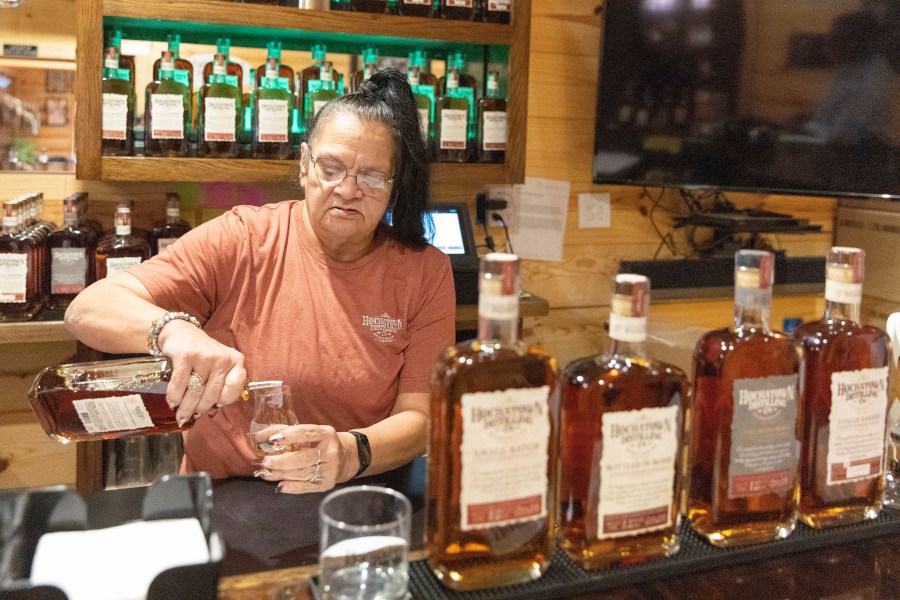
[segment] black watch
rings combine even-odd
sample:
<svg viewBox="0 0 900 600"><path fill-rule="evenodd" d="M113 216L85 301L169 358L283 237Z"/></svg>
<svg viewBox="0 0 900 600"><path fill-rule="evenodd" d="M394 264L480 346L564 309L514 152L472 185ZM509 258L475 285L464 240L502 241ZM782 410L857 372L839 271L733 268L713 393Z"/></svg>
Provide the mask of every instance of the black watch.
<svg viewBox="0 0 900 600"><path fill-rule="evenodd" d="M371 463L372 458L370 445L366 435L357 431L349 431L356 439L357 445L358 457L360 466L354 477L355 478L361 475L368 467Z"/></svg>

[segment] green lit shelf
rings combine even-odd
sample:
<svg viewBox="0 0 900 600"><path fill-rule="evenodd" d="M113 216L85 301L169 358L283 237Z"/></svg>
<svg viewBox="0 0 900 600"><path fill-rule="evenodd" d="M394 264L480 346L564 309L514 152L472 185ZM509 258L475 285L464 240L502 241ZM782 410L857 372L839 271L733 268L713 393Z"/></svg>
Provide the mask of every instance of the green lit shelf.
<svg viewBox="0 0 900 600"><path fill-rule="evenodd" d="M290 160L183 158L127 157L101 157L101 179L108 181L218 182L287 182L298 174L297 162ZM494 184L504 182L504 164L454 163L434 163L432 167L432 183L448 183L456 181L479 182Z"/></svg>

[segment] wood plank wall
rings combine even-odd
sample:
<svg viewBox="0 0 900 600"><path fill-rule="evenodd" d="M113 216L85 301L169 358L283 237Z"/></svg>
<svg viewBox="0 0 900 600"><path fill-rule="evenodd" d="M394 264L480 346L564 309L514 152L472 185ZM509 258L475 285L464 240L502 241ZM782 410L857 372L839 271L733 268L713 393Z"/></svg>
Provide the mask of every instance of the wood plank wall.
<svg viewBox="0 0 900 600"><path fill-rule="evenodd" d="M525 339L543 345L557 357L561 366L579 356L596 352L605 346L603 323L608 314L610 283L621 260L653 259L660 240L647 216L653 201L636 187L595 185L590 182L594 143L596 94L600 60L602 4L600 0L537 0L532 7L526 176L570 180L571 192L562 263L525 261L523 288L548 299L552 310L547 317L526 320ZM823 198L805 198L750 194L732 194L728 197L740 207L756 207L789 213L823 226L822 233L811 235L781 235L770 238L772 244L794 256L824 254L831 243L836 200ZM730 299L655 303L650 312L651 326L675 323L705 329L728 325L732 311ZM606 229L578 229L577 194L586 192L605 192L611 195L611 227ZM789 316L813 318L822 311L822 303L816 296L775 299L772 318L774 324ZM666 231L671 223L670 210L681 210L680 199L675 193L652 189L651 195L662 194L661 209L653 215L661 230ZM658 258L669 258L673 255L663 250Z"/></svg>

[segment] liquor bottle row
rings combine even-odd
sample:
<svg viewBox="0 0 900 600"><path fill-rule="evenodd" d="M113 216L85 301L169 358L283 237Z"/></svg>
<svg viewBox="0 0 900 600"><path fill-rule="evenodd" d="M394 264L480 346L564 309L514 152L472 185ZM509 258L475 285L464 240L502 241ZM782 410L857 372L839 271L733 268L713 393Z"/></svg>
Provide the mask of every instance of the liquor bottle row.
<svg viewBox="0 0 900 600"><path fill-rule="evenodd" d="M515 255L491 253L481 259L478 339L449 347L434 364L430 407L426 520L427 562L441 583L455 590L481 589L535 580L547 570L556 544L584 569L600 569L672 555L679 550L679 523L686 515L695 531L717 547L729 547L775 540L791 535L798 519L810 527L824 528L876 518L882 506L890 347L885 332L859 323L864 253L857 248L835 247L828 253L824 318L802 325L791 336L769 329L774 262L771 252L741 250L735 256L735 307L733 325L704 334L696 344L692 382L680 368L649 358L645 348L651 282L643 275L617 275L612 288L608 351L572 361L560 373L552 355L518 341L519 261ZM72 400L91 396L59 379L60 368L45 370L32 387L31 404L48 434L60 440L85 440L180 430L165 400L165 386L139 391L154 421L119 430L92 431L74 416ZM164 383L172 373L168 359L156 357L141 363ZM90 368L111 377L110 366L95 362ZM116 401L115 390L104 390L104 401Z"/></svg>
<svg viewBox="0 0 900 600"><path fill-rule="evenodd" d="M63 202L63 224L58 230L54 223L40 219L42 194L29 194L3 203L3 218L0 236L0 322L26 321L32 318L44 307L54 310L65 309L78 292L94 281L125 270L157 254L165 253L169 245L190 229L190 225L180 218L180 197L176 194L167 194L166 220L158 223L149 231L131 227L131 205L117 206L114 229L104 231L99 222L85 217L87 194L80 192L67 197Z"/></svg>
<svg viewBox="0 0 900 600"><path fill-rule="evenodd" d="M510 20L510 13L513 0L331 0L330 5L331 10L389 14L433 18L443 18L508 24Z"/></svg>
<svg viewBox="0 0 900 600"><path fill-rule="evenodd" d="M232 158L243 157L278 159L292 159L310 122L326 104L344 93L344 78L327 59L325 44L313 44L313 64L298 72L281 62L281 42L273 41L268 44L266 64L250 73L251 91L242 92L243 67L229 59L230 39L220 37L214 59L204 69L205 82L194 95L191 63L179 56L180 36L170 33L167 48L153 66L153 79L145 89L144 156ZM408 78L420 110L422 132L436 160L444 162L504 162L507 135L506 100L500 93L498 72L488 72L486 91L482 98L477 80L465 72L465 55L455 51L448 56L448 75L439 79L428 72L428 60L425 51L410 52ZM103 67L102 154L110 156L130 156L135 154L135 98L133 58L121 55L121 31L111 32ZM376 47L368 46L362 50L362 69L349 79L350 91L355 90L378 70L379 53Z"/></svg>

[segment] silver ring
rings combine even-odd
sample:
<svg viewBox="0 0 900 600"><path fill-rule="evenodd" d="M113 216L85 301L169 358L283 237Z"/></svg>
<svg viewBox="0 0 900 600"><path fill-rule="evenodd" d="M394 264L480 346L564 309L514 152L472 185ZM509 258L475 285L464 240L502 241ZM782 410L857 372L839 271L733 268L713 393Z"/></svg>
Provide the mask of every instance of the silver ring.
<svg viewBox="0 0 900 600"><path fill-rule="evenodd" d="M316 484L322 480L320 475L320 471L321 463L317 462L315 465L316 469L314 475L310 479L306 480L307 483Z"/></svg>
<svg viewBox="0 0 900 600"><path fill-rule="evenodd" d="M195 372L191 372L188 381L187 385L187 389L191 390L200 388L204 386L205 382L202 376Z"/></svg>
<svg viewBox="0 0 900 600"><path fill-rule="evenodd" d="M321 457L321 449L318 447L316 448L317 452L317 458L314 464L316 465L317 469L322 464ZM318 474L318 469L317 472Z"/></svg>

